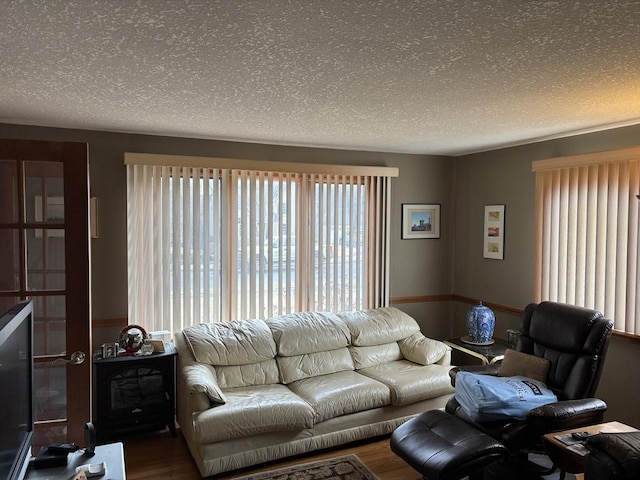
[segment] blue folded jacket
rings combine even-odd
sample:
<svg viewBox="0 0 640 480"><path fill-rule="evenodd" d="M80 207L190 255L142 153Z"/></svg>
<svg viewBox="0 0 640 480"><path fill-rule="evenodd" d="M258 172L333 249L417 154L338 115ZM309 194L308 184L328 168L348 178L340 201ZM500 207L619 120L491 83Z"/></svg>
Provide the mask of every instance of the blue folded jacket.
<svg viewBox="0 0 640 480"><path fill-rule="evenodd" d="M556 395L541 381L522 376L502 377L476 374L462 371L457 373L455 383L455 397L465 413L478 422L508 419L524 419L528 411L536 407L557 401Z"/></svg>

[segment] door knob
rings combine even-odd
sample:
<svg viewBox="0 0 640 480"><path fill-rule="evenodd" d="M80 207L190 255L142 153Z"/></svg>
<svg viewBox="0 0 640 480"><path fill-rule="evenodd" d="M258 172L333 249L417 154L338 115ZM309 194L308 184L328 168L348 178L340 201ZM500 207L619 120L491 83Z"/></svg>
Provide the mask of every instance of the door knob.
<svg viewBox="0 0 640 480"><path fill-rule="evenodd" d="M71 365L79 365L84 362L86 358L86 354L81 351L76 351L71 354L70 359L64 359L60 358L53 361L52 364L58 364L65 363Z"/></svg>

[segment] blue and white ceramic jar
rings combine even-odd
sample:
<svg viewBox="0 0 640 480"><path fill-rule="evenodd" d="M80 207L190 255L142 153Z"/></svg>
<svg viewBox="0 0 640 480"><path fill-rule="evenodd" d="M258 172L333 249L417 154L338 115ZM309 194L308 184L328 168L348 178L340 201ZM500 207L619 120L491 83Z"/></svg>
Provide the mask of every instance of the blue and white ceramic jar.
<svg viewBox="0 0 640 480"><path fill-rule="evenodd" d="M470 308L467 313L466 318L467 327L469 338L471 342L480 344L489 343L492 341L495 325L495 315L491 309L482 305L482 301L479 304Z"/></svg>

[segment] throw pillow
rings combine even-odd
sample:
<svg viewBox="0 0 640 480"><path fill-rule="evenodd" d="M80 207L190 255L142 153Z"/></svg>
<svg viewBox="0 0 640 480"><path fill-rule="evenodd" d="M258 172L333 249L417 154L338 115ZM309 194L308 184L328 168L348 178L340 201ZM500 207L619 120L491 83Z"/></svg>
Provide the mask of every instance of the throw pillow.
<svg viewBox="0 0 640 480"><path fill-rule="evenodd" d="M550 366L550 362L546 359L532 355L510 349L507 349L498 372L498 376L506 377L521 376L531 378L542 382L546 384L547 376Z"/></svg>
<svg viewBox="0 0 640 480"><path fill-rule="evenodd" d="M447 345L439 341L425 337L422 333L417 332L398 342L402 355L407 359L415 363L423 365L428 365L439 361L449 349Z"/></svg>

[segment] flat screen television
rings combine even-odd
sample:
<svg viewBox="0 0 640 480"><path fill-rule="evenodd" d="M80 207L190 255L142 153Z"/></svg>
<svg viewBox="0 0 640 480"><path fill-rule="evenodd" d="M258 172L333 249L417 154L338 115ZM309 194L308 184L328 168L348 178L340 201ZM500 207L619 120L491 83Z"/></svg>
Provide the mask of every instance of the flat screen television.
<svg viewBox="0 0 640 480"><path fill-rule="evenodd" d="M31 452L31 444L34 430L33 419L33 314L31 301L24 301L17 304L0 317L0 479L16 480L24 478Z"/></svg>

